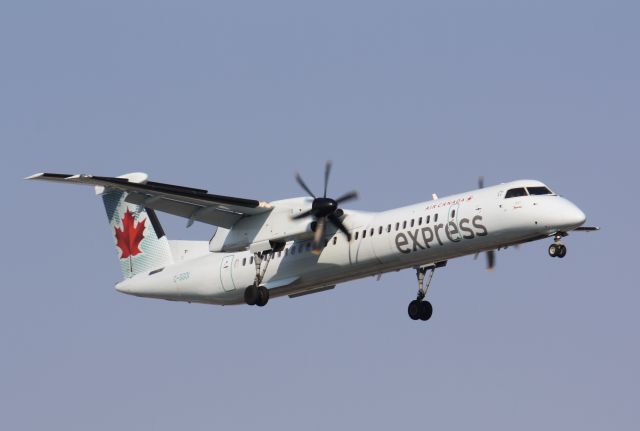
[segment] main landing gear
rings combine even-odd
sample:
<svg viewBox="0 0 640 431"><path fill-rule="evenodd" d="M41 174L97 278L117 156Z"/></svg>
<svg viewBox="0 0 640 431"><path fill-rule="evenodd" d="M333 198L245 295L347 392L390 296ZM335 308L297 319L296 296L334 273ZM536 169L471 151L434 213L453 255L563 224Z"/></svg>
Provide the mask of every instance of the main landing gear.
<svg viewBox="0 0 640 431"><path fill-rule="evenodd" d="M267 304L269 297L269 290L264 286L260 286L250 285L245 289L244 298L245 302L249 305L256 305L261 307Z"/></svg>
<svg viewBox="0 0 640 431"><path fill-rule="evenodd" d="M550 257L557 257L562 258L566 256L567 250L566 246L561 243L561 239L568 234L560 232L555 235L554 240L555 242L549 246L548 252Z"/></svg>
<svg viewBox="0 0 640 431"><path fill-rule="evenodd" d="M254 283L245 289L244 296L245 303L249 305L255 305L262 307L268 303L269 299L269 291L266 287L261 285L262 280L266 272L271 257L271 252L258 252L254 254L254 260L256 272Z"/></svg>
<svg viewBox="0 0 640 431"><path fill-rule="evenodd" d="M432 315L433 310L430 302L425 300L426 294L431 282L436 266L432 265L418 267L416 270L419 288L416 300L411 301L408 307L408 311L409 317L413 320L420 320L425 321L429 320ZM426 286L424 282L426 271L430 271Z"/></svg>

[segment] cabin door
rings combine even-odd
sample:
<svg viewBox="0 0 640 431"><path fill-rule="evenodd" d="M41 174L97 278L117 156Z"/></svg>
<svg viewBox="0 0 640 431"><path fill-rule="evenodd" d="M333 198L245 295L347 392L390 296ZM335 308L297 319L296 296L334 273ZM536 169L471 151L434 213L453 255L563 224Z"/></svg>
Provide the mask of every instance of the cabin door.
<svg viewBox="0 0 640 431"><path fill-rule="evenodd" d="M235 285L233 281L232 271L232 267L234 256L232 255L227 255L222 260L220 271L220 278L222 286L225 291L230 291L235 289Z"/></svg>

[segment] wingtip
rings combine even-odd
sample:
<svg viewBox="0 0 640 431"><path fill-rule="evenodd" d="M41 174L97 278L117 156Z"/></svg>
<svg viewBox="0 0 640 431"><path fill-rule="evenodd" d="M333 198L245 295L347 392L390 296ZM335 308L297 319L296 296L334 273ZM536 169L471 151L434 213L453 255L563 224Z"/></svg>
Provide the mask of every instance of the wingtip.
<svg viewBox="0 0 640 431"><path fill-rule="evenodd" d="M33 180L38 180L59 181L64 180L70 177L71 175L70 174L54 173L45 172L41 172L27 177L24 179Z"/></svg>
<svg viewBox="0 0 640 431"><path fill-rule="evenodd" d="M594 231L598 231L601 229L600 226L581 226L573 230L577 231L590 232Z"/></svg>

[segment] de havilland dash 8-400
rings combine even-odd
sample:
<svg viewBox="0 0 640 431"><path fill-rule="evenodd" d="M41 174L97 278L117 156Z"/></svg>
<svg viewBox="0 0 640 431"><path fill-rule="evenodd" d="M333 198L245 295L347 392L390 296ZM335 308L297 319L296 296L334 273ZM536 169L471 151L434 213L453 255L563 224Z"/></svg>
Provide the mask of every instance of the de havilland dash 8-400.
<svg viewBox="0 0 640 431"><path fill-rule="evenodd" d="M283 296L296 297L332 289L339 283L407 268L415 268L418 281L417 297L409 303L408 314L412 320L428 320L432 314L432 306L425 298L435 270L454 258L486 252L489 270L494 267L494 250L518 244L548 238L552 239L548 252L551 257L563 258L568 250L561 240L572 231L591 231L599 228L583 226L587 217L575 204L553 192L539 180L520 180L484 188L481 180L478 189L442 198L433 195L432 200L380 212L365 212L340 208L341 204L358 197L355 191L334 199L326 196L331 165L328 161L325 170L323 194L316 196L297 173L296 180L309 196L269 202L211 194L206 190L149 181L145 173L132 173L115 177L38 173L27 178L70 184L92 185L103 200L119 256L123 280L116 284L117 291L141 297L222 305L243 304L263 306L272 298ZM163 212L186 218L188 227L195 221L218 226L211 241L168 240L155 211Z"/></svg>

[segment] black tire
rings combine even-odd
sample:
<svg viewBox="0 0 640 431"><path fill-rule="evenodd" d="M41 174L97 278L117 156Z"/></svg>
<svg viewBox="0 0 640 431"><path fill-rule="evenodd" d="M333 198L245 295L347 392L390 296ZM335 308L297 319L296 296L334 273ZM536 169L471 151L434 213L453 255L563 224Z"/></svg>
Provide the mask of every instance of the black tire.
<svg viewBox="0 0 640 431"><path fill-rule="evenodd" d="M256 286L252 285L246 288L244 294L244 299L246 304L251 305L255 305L257 302L259 298L258 289Z"/></svg>
<svg viewBox="0 0 640 431"><path fill-rule="evenodd" d="M419 305L419 316L420 320L425 321L429 320L431 318L432 314L433 311L432 306L429 301L422 301Z"/></svg>
<svg viewBox="0 0 640 431"><path fill-rule="evenodd" d="M558 255L559 249L557 245L555 244L551 244L548 250L549 256L554 257L555 257Z"/></svg>
<svg viewBox="0 0 640 431"><path fill-rule="evenodd" d="M567 250L565 245L560 245L560 248L557 256L560 258L564 258L566 256Z"/></svg>
<svg viewBox="0 0 640 431"><path fill-rule="evenodd" d="M258 286L258 298L256 302L256 306L262 307L266 305L268 303L269 299L269 291L266 287L262 286Z"/></svg>
<svg viewBox="0 0 640 431"><path fill-rule="evenodd" d="M411 301L408 307L408 311L409 317L413 320L418 320L420 316L420 301L416 300L412 300L414 301Z"/></svg>

